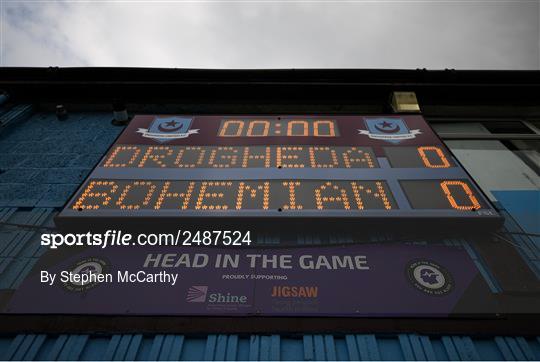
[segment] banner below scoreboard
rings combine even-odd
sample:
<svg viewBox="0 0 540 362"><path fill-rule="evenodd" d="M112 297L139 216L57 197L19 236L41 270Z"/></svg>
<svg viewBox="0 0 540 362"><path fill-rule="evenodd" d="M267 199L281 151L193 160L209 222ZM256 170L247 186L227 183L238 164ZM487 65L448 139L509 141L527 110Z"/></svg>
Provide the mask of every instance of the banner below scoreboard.
<svg viewBox="0 0 540 362"><path fill-rule="evenodd" d="M499 311L488 286L465 250L455 247L437 245L365 244L360 245L308 248L244 249L197 247L188 248L162 247L117 248L102 249L89 248L68 254L63 251L48 251L5 305L1 313L16 314L64 314L210 316L261 316L438 317L457 315L472 315L493 316Z"/></svg>

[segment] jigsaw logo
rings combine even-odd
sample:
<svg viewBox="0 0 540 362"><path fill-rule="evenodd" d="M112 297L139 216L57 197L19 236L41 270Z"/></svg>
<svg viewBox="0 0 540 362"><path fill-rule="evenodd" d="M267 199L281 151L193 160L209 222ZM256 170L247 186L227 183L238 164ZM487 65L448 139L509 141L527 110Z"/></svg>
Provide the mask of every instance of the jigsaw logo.
<svg viewBox="0 0 540 362"><path fill-rule="evenodd" d="M314 299L318 297L318 291L319 291L317 286L272 286L271 297L274 298L310 298Z"/></svg>
<svg viewBox="0 0 540 362"><path fill-rule="evenodd" d="M434 262L426 260L418 260L408 264L406 272L409 280L413 286L427 294L438 296L448 294L454 288L454 282L450 273L442 266Z"/></svg>
<svg viewBox="0 0 540 362"><path fill-rule="evenodd" d="M199 129L190 129L193 118L185 117L156 117L150 125L148 129L140 128L136 132L142 134L142 137L149 138L161 143L172 141L172 140L185 138L192 134L198 134Z"/></svg>
<svg viewBox="0 0 540 362"><path fill-rule="evenodd" d="M364 123L367 129L368 130L360 129L358 130L360 135L366 135L372 139L381 140L393 143L398 143L404 140L414 139L418 135L422 133L419 129L409 130L404 120L400 118L384 118L379 117L375 118L364 118Z"/></svg>

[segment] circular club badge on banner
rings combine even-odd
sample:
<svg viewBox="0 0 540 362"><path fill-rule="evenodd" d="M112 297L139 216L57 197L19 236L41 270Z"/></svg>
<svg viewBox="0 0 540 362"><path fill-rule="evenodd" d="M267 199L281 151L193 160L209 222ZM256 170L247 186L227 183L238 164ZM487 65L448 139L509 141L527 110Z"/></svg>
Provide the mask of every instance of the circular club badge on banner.
<svg viewBox="0 0 540 362"><path fill-rule="evenodd" d="M454 281L450 273L442 266L430 260L416 260L409 263L406 269L407 276L412 285L424 293L436 296L446 295L452 291L454 287Z"/></svg>
<svg viewBox="0 0 540 362"><path fill-rule="evenodd" d="M100 283L97 277L101 276L107 272L107 264L104 260L97 258L87 258L78 262L69 269L69 272L74 275L80 276L80 278L73 278L63 283L64 287L69 291L80 292L88 290L96 286Z"/></svg>

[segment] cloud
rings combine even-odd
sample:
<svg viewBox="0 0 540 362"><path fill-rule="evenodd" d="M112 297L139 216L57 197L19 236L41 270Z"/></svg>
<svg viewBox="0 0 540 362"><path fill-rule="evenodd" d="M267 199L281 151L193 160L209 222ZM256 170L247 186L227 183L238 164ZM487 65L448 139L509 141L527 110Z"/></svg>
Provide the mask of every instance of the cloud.
<svg viewBox="0 0 540 362"><path fill-rule="evenodd" d="M502 69L538 69L540 65L539 50L539 1L489 2L297 2L33 2L4 2L2 12L2 64L10 66L117 66L195 68L411 68Z"/></svg>

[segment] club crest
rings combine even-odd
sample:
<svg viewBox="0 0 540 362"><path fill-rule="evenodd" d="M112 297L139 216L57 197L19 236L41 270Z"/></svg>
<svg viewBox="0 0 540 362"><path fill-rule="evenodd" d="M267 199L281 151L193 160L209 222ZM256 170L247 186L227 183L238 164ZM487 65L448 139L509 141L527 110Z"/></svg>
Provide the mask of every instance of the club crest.
<svg viewBox="0 0 540 362"><path fill-rule="evenodd" d="M187 117L156 117L150 125L148 129L140 128L136 131L144 137L153 139L158 142L163 143L177 139L185 138L192 134L197 134L200 129L190 129L193 118Z"/></svg>
<svg viewBox="0 0 540 362"><path fill-rule="evenodd" d="M422 132L418 129L412 130L409 129L403 119L399 118L382 118L378 117L376 118L364 118L364 122L367 130L361 129L358 130L360 135L367 135L370 139L382 140L393 143L398 143L404 140L413 139Z"/></svg>
<svg viewBox="0 0 540 362"><path fill-rule="evenodd" d="M430 260L413 260L406 266L406 273L411 284L417 289L427 294L435 296L440 296L448 294L454 289L454 281L452 276L446 268Z"/></svg>

